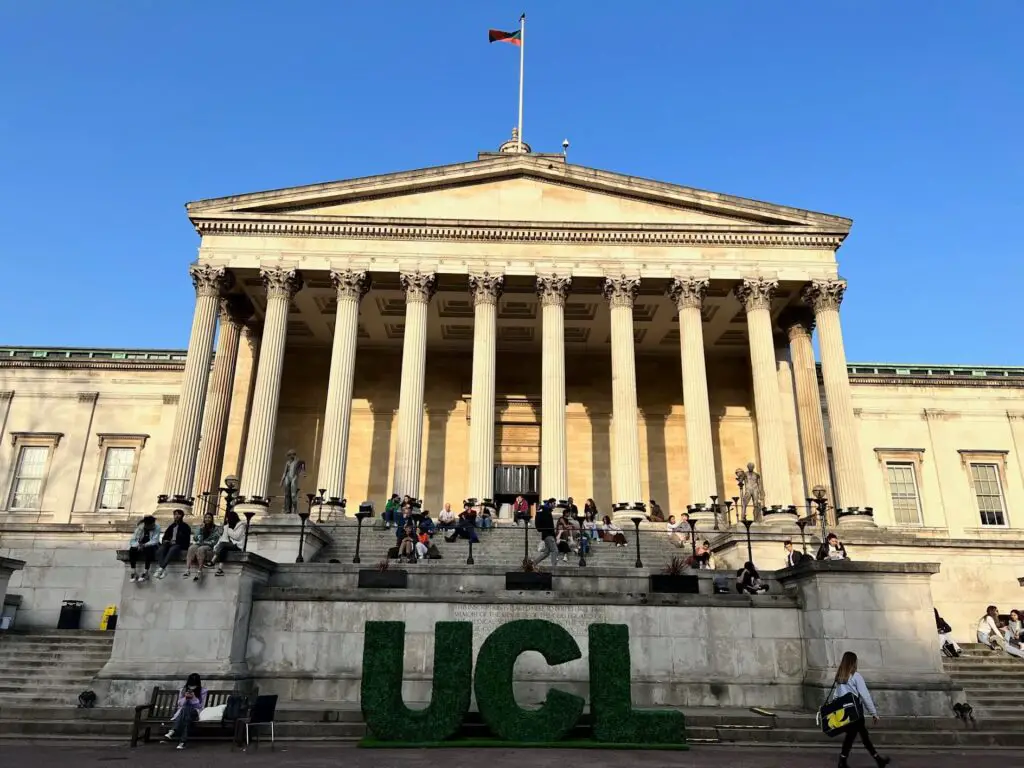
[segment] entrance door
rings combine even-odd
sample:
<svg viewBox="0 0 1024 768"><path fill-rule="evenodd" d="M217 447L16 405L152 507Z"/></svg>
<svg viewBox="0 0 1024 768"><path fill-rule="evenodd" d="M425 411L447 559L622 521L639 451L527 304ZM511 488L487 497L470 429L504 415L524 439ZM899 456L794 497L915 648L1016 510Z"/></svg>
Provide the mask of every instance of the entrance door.
<svg viewBox="0 0 1024 768"><path fill-rule="evenodd" d="M511 505L520 494L531 504L531 508L539 502L539 465L497 465L494 469L494 479L495 501L500 511L505 504Z"/></svg>

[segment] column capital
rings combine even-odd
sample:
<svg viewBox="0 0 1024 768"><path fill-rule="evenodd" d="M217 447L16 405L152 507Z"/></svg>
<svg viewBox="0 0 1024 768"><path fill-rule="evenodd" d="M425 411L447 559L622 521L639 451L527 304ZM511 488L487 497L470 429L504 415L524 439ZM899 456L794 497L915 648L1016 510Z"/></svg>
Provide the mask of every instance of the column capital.
<svg viewBox="0 0 1024 768"><path fill-rule="evenodd" d="M207 264L192 264L189 268L189 273L196 291L197 296L218 297L231 288L234 282L233 275L223 267L212 266Z"/></svg>
<svg viewBox="0 0 1024 768"><path fill-rule="evenodd" d="M807 306L793 306L785 309L779 318L779 325L786 334L790 341L798 338L811 336L815 327L815 319L814 314Z"/></svg>
<svg viewBox="0 0 1024 768"><path fill-rule="evenodd" d="M640 278L622 275L618 277L606 277L603 284L603 294L609 303L610 307L632 307L640 286Z"/></svg>
<svg viewBox="0 0 1024 768"><path fill-rule="evenodd" d="M561 277L555 274L544 276L538 276L536 282L536 290L543 306L550 305L563 306L570 291L572 280L570 276Z"/></svg>
<svg viewBox="0 0 1024 768"><path fill-rule="evenodd" d="M503 291L504 275L491 275L487 272L480 274L470 274L469 279L469 287L474 305L481 304L495 304Z"/></svg>
<svg viewBox="0 0 1024 768"><path fill-rule="evenodd" d="M746 278L734 288L734 293L746 312L759 309L765 309L770 310L772 300L778 288L778 280L759 277L754 278Z"/></svg>
<svg viewBox="0 0 1024 768"><path fill-rule="evenodd" d="M843 299L847 284L842 278L832 280L814 280L803 288L801 295L804 302L814 310L815 314L828 310L837 311Z"/></svg>
<svg viewBox="0 0 1024 768"><path fill-rule="evenodd" d="M370 288L370 279L367 272L359 270L331 270L329 274L330 279L336 291L338 302L347 301L354 301L358 303Z"/></svg>
<svg viewBox="0 0 1024 768"><path fill-rule="evenodd" d="M230 323L241 326L249 322L255 312L250 300L244 294L231 294L221 297L219 311L221 325Z"/></svg>
<svg viewBox="0 0 1024 768"><path fill-rule="evenodd" d="M701 277L677 277L672 280L665 294L676 304L678 310L690 308L702 309L703 303L709 284L709 279Z"/></svg>
<svg viewBox="0 0 1024 768"><path fill-rule="evenodd" d="M260 267L260 275L266 288L268 300L274 298L283 298L290 301L303 285L303 277L299 270L284 265L277 265L268 267Z"/></svg>
<svg viewBox="0 0 1024 768"><path fill-rule="evenodd" d="M436 290L436 277L435 273L416 272L400 272L400 283L405 293L406 303L428 303Z"/></svg>

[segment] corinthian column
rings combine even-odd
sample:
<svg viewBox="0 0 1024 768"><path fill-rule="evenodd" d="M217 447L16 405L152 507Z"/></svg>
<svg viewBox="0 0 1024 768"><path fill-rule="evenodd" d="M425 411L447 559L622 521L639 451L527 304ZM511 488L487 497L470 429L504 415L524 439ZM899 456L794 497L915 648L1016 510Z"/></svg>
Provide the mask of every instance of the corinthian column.
<svg viewBox="0 0 1024 768"><path fill-rule="evenodd" d="M683 393L688 460L690 495L692 503L707 504L711 496L718 494L715 474L702 321L702 306L709 283L707 278L685 277L673 279L667 294L677 306L679 319Z"/></svg>
<svg viewBox="0 0 1024 768"><path fill-rule="evenodd" d="M423 422L428 305L435 289L435 277L434 273L402 273L399 278L406 295L406 308L404 332L394 479L394 491L401 496L408 495L415 499L419 499Z"/></svg>
<svg viewBox="0 0 1024 768"><path fill-rule="evenodd" d="M366 272L349 270L341 271L332 270L329 275L336 291L337 303L336 316L318 480L318 488L326 489L326 498L340 500L328 502L334 515L344 515L340 502L344 497L348 442L350 431L360 301L369 288L370 281Z"/></svg>
<svg viewBox="0 0 1024 768"><path fill-rule="evenodd" d="M196 301L180 395L173 428L170 452L164 486L165 492L157 501L176 508L192 506L186 500L192 492L200 425L210 372L210 366L218 305L221 295L232 284L231 276L223 267L195 264L188 269L196 291Z"/></svg>
<svg viewBox="0 0 1024 768"><path fill-rule="evenodd" d="M249 320L253 312L252 305L246 297L236 294L222 299L220 303L219 333L203 418L203 425L196 470L194 495L198 499L208 493L202 513L215 510L219 496L220 480L218 474L222 467L225 447L228 417L231 404L240 337L243 324Z"/></svg>
<svg viewBox="0 0 1024 768"><path fill-rule="evenodd" d="M617 520L628 519L634 511L647 508L642 499L636 384L633 317L633 306L640 282L639 278L629 278L623 275L618 278L606 278L604 282L604 294L610 306L614 448L613 465L613 508Z"/></svg>
<svg viewBox="0 0 1024 768"><path fill-rule="evenodd" d="M567 487L566 397L565 382L564 311L566 298L571 287L571 277L561 277L554 275L537 278L537 292L542 308L542 360L541 475L540 479L542 499L554 498L559 501L564 501L568 498Z"/></svg>
<svg viewBox="0 0 1024 768"><path fill-rule="evenodd" d="M845 279L814 281L803 290L803 301L813 308L818 328L824 386L836 473L836 504L845 507L859 507L865 504L865 486L856 423L854 417L845 352L838 310L847 286Z"/></svg>
<svg viewBox="0 0 1024 768"><path fill-rule="evenodd" d="M766 505L788 505L792 503L780 390L776 366L770 309L778 284L776 280L756 278L744 280L734 291L745 310L747 317L759 453Z"/></svg>
<svg viewBox="0 0 1024 768"><path fill-rule="evenodd" d="M266 511L271 460L277 421L283 363L287 332L287 319L291 300L302 286L302 276L298 270L281 265L259 269L268 296L259 355L259 361L251 409L245 454L239 493L239 502L254 506L252 512Z"/></svg>
<svg viewBox="0 0 1024 768"><path fill-rule="evenodd" d="M469 283L474 305L474 330L472 371L471 412L468 465L468 495L484 502L493 502L494 460L494 427L497 303L503 287L503 276L493 276L485 273L481 275L470 275Z"/></svg>
<svg viewBox="0 0 1024 768"><path fill-rule="evenodd" d="M780 321L788 337L792 363L797 405L800 444L805 476L804 498L811 497L813 488L820 485L828 489L830 484L819 387L811 336L814 328L814 314L806 307L787 310Z"/></svg>

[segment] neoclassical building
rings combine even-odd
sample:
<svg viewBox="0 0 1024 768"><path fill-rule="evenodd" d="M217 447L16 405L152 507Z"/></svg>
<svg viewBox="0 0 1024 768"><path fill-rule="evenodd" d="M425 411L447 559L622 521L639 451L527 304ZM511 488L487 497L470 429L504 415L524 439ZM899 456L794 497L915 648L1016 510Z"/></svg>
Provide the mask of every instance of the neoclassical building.
<svg viewBox="0 0 1024 768"><path fill-rule="evenodd" d="M431 510L466 499L593 498L601 510L627 517L654 498L667 512L738 495L735 472L752 461L762 476L766 505L803 511L814 487L823 486L833 504L857 512L838 521L871 541L903 541L907 559L922 558L913 541L956 551L964 541L978 545L977 567L999 584L1011 578L1019 552L1024 482L1024 369L848 364L844 350L840 312L846 287L836 257L853 222L845 218L571 165L561 154L517 153L514 140L467 163L193 202L186 210L201 239L198 261L186 268L197 292L188 351L5 349L0 358L0 502L0 551L30 560L19 588L39 617L48 617L123 541L119 526L147 512L201 511L231 474L239 478L242 508L262 518L282 511L281 470L291 449L306 463L301 492L323 493L329 506L409 493ZM37 585L35 570L62 565L69 573ZM100 593L117 575L86 579ZM795 517L784 512L771 518L784 527Z"/></svg>

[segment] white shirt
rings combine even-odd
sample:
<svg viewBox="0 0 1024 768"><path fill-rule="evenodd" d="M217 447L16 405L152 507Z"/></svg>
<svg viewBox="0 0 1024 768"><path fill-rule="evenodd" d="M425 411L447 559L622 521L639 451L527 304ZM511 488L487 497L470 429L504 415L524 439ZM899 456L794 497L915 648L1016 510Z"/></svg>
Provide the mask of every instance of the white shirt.
<svg viewBox="0 0 1024 768"><path fill-rule="evenodd" d="M986 615L979 622L977 630L980 633L985 635L990 634L999 634L997 624L992 616Z"/></svg>
<svg viewBox="0 0 1024 768"><path fill-rule="evenodd" d="M860 698L866 711L873 716L877 716L877 711L875 705L862 676L859 672L855 672L846 683L837 683L833 697L833 699L840 697L848 693L853 693Z"/></svg>
<svg viewBox="0 0 1024 768"><path fill-rule="evenodd" d="M666 531L669 535L685 528L683 527L688 528L688 524L681 522L674 523L668 522L670 523L666 523Z"/></svg>

